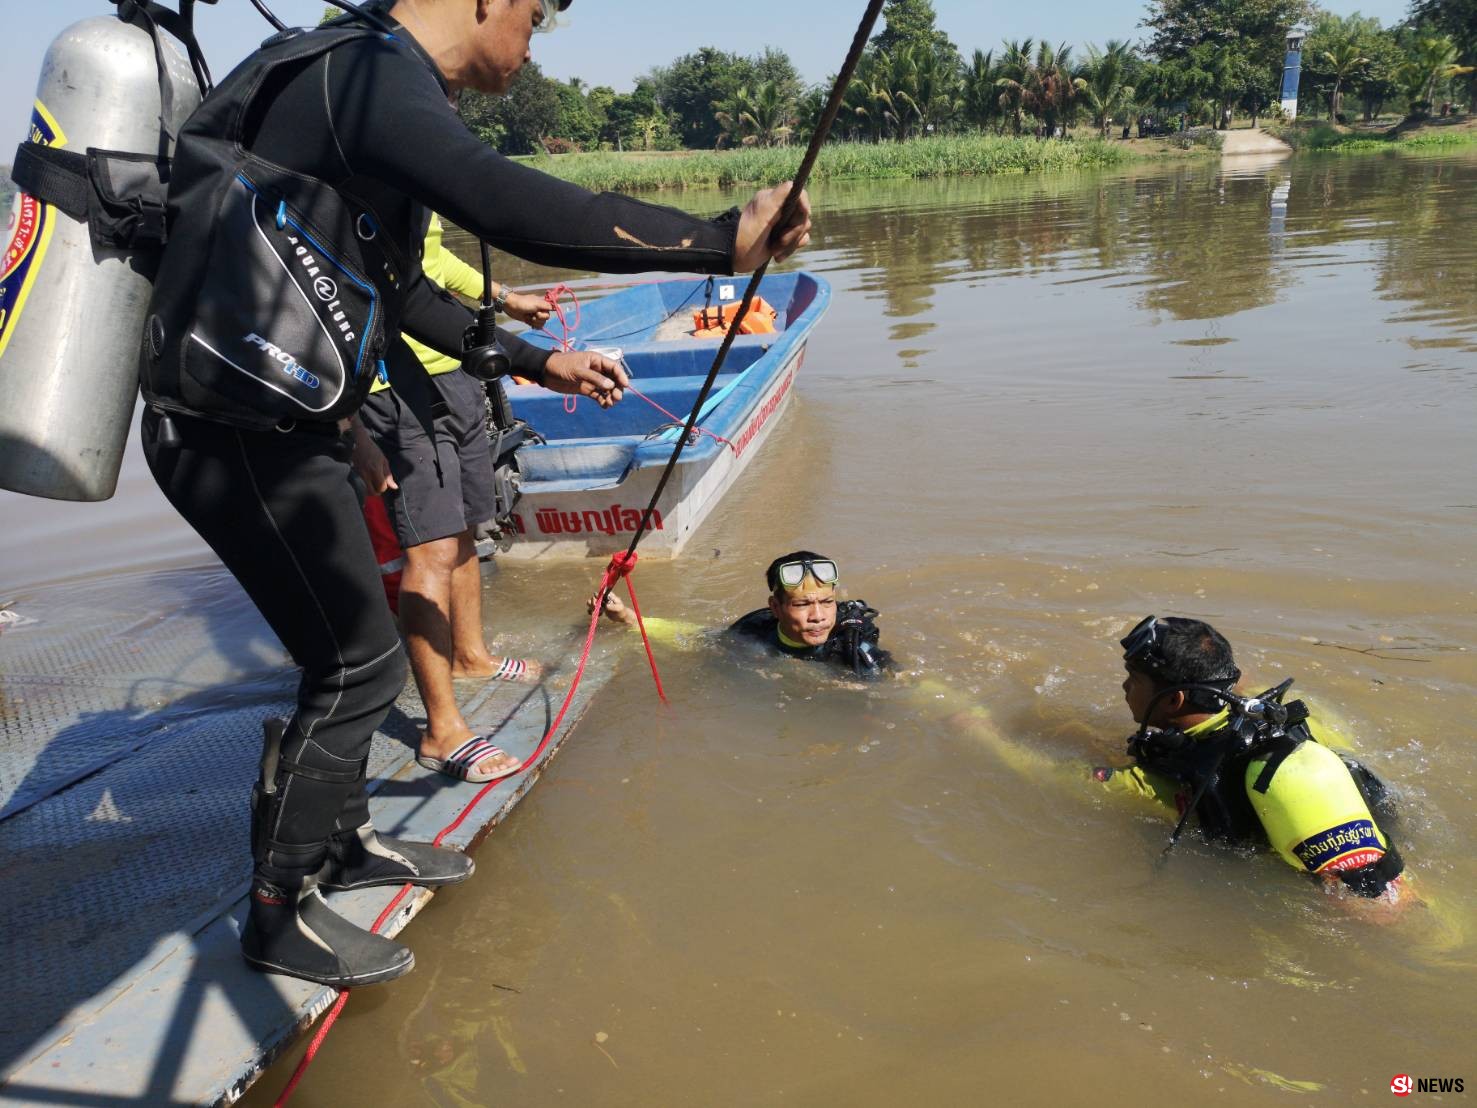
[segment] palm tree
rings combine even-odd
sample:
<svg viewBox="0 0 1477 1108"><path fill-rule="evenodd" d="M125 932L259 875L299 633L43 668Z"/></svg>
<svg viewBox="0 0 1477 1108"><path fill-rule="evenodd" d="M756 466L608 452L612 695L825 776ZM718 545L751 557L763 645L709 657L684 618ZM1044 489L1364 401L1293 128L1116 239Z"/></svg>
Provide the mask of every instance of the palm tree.
<svg viewBox="0 0 1477 1108"><path fill-rule="evenodd" d="M927 134L948 121L960 106L958 73L928 44L915 43L900 51L894 68L895 86L893 96L895 105L902 110L904 118L915 126L917 133Z"/></svg>
<svg viewBox="0 0 1477 1108"><path fill-rule="evenodd" d="M976 49L970 62L962 67L961 108L965 121L984 131L997 113L999 107L998 98L995 93L997 73L992 51L983 51Z"/></svg>
<svg viewBox="0 0 1477 1108"><path fill-rule="evenodd" d="M1124 82L1130 48L1126 43L1110 40L1102 53L1093 46L1088 47L1089 60L1085 68L1085 77L1080 82L1079 89L1103 138L1108 138L1109 120L1122 109L1126 111L1131 106L1136 90Z"/></svg>
<svg viewBox="0 0 1477 1108"><path fill-rule="evenodd" d="M1396 82L1405 94L1408 102L1407 120L1423 119L1429 111L1438 84L1453 77L1472 73L1477 67L1457 65L1458 49L1448 36L1424 35L1407 46L1407 59L1396 71Z"/></svg>
<svg viewBox="0 0 1477 1108"><path fill-rule="evenodd" d="M1334 51L1322 51L1320 56L1328 65L1333 75L1334 81L1329 98L1329 118L1331 122L1338 119L1341 105L1342 89L1344 83L1357 75L1370 60L1362 54L1358 46L1351 42L1339 44Z"/></svg>
<svg viewBox="0 0 1477 1108"><path fill-rule="evenodd" d="M1027 74L1026 89L1026 106L1042 120L1047 138L1053 136L1058 122L1065 122L1074 104L1078 86L1070 73L1070 61L1071 47L1065 43L1055 48L1043 40L1038 46L1036 59Z"/></svg>
<svg viewBox="0 0 1477 1108"><path fill-rule="evenodd" d="M1027 85L1032 67L1031 54L1035 45L1034 40L1028 38L1022 41L1005 42L1005 51L1000 63L996 86L1000 90L999 103L1002 111L1010 114L1015 135L1019 135L1022 130L1023 115L1026 104Z"/></svg>
<svg viewBox="0 0 1477 1108"><path fill-rule="evenodd" d="M775 81L762 81L756 87L752 95L747 98L742 117L752 140L759 145L766 147L781 144L792 131L793 104ZM740 89L740 97L744 96L748 91Z"/></svg>
<svg viewBox="0 0 1477 1108"><path fill-rule="evenodd" d="M793 107L775 81L759 82L752 91L746 86L740 86L728 99L717 104L716 118L722 130L722 139L738 145L756 145L766 147L780 144L792 131Z"/></svg>

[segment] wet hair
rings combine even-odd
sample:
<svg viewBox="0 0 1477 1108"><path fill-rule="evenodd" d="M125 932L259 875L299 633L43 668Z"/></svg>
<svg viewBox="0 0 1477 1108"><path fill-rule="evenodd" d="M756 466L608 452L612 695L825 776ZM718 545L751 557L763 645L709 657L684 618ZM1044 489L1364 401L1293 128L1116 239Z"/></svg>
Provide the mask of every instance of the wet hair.
<svg viewBox="0 0 1477 1108"><path fill-rule="evenodd" d="M1131 670L1145 674L1155 682L1156 690L1191 684L1208 684L1228 690L1240 679L1240 671L1235 665L1231 646L1224 636L1204 621L1180 617L1164 617L1157 621L1158 640L1148 654L1126 663ZM1215 696L1200 690L1186 690L1186 706L1195 710L1215 712L1225 706Z"/></svg>
<svg viewBox="0 0 1477 1108"><path fill-rule="evenodd" d="M783 599L784 591L781 587L778 574L781 566L790 562L806 560L811 562L832 560L825 556L808 550L800 550L785 554L772 561L766 570L766 581L770 594Z"/></svg>

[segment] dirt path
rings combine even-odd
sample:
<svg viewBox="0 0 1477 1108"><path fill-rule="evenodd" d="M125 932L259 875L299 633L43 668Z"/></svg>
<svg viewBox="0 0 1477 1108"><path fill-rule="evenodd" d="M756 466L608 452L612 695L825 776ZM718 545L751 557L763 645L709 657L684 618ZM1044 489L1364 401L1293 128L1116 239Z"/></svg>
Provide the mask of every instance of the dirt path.
<svg viewBox="0 0 1477 1108"><path fill-rule="evenodd" d="M1288 144L1266 133L1259 128L1231 130L1223 132L1222 156L1259 155L1278 153L1289 153L1292 149Z"/></svg>

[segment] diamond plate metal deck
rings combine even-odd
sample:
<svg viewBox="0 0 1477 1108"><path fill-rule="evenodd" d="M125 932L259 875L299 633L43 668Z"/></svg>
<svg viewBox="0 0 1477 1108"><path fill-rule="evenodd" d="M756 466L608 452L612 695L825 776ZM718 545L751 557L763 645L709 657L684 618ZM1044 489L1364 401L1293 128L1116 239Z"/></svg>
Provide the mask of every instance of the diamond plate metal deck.
<svg viewBox="0 0 1477 1108"><path fill-rule="evenodd" d="M15 607L38 621L0 632L0 781L9 814L0 813L0 928L9 954L0 1027L0 1104L229 1103L331 1001L332 991L247 970L236 949L249 869L247 796L255 773L263 718L290 710L295 678L276 643L238 588L221 572L191 571L120 580L23 598ZM411 760L422 710L411 689L374 739L370 763L376 824L401 835L431 838L479 788L423 771ZM546 728L569 680L554 673L539 687L484 683L465 706L469 721L515 755L530 752ZM497 788L450 842L466 846L513 807L537 778L542 765ZM334 897L335 908L367 925L394 891L375 890ZM612 662L595 659L552 755L611 672ZM567 657L572 647L567 629L558 629L543 656ZM430 896L411 897L390 928L397 932Z"/></svg>

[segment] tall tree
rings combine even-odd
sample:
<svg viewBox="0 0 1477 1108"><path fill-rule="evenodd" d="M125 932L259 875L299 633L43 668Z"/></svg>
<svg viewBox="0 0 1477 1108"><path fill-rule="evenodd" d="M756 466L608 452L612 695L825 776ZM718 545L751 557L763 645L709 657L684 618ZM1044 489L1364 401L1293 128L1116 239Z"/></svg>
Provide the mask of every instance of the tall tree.
<svg viewBox="0 0 1477 1108"><path fill-rule="evenodd" d="M1333 78L1332 87L1329 94L1329 120L1338 120L1340 115L1342 92L1345 85L1360 75L1370 59L1364 56L1357 43L1349 42L1341 45L1332 51L1323 51L1322 60L1326 63Z"/></svg>
<svg viewBox="0 0 1477 1108"><path fill-rule="evenodd" d="M1194 115L1198 97L1212 109L1216 125L1221 125L1227 109L1239 103L1255 107L1269 100L1271 86L1280 80L1286 33L1294 27L1308 23L1316 10L1312 0L1149 0L1147 17L1140 24L1149 30L1148 52L1160 61L1176 63L1181 69L1187 100Z"/></svg>
<svg viewBox="0 0 1477 1108"><path fill-rule="evenodd" d="M992 51L982 51L976 48L970 61L962 70L961 110L965 123L984 131L999 114L999 99L996 84L998 73Z"/></svg>
<svg viewBox="0 0 1477 1108"><path fill-rule="evenodd" d="M1412 23L1427 23L1449 37L1457 49L1458 59L1462 64L1477 66L1477 0L1412 0L1410 14ZM1467 82L1469 94L1477 101L1477 74L1472 74Z"/></svg>
<svg viewBox="0 0 1477 1108"><path fill-rule="evenodd" d="M1422 119L1429 113L1437 89L1447 80L1477 72L1477 66L1465 66L1458 63L1459 49L1449 37L1443 35L1421 34L1406 46L1407 60L1397 72L1397 80L1407 99L1407 119Z"/></svg>
<svg viewBox="0 0 1477 1108"><path fill-rule="evenodd" d="M744 81L748 71L740 71L741 59L737 55L711 47L703 47L697 51L677 58L669 65L653 69L649 75L660 109L675 116L677 131L684 146L692 148L712 148L717 142L722 130L716 119L713 105L727 99Z"/></svg>
<svg viewBox="0 0 1477 1108"><path fill-rule="evenodd" d="M1026 103L1027 89L1032 67L1032 53L1035 46L1034 39L1006 42L996 79L1001 109L1010 118L1015 135L1021 134Z"/></svg>
<svg viewBox="0 0 1477 1108"><path fill-rule="evenodd" d="M883 8L884 29L873 36L872 46L896 58L902 49L919 45L926 46L939 56L940 60L951 66L957 65L959 61L958 49L945 32L937 27L937 17L932 0L885 0Z"/></svg>
<svg viewBox="0 0 1477 1108"><path fill-rule="evenodd" d="M1110 40L1104 50L1088 45L1088 62L1083 66L1081 95L1103 138L1108 136L1110 119L1121 111L1127 113L1133 101L1135 90L1126 80L1131 49L1127 43Z"/></svg>

